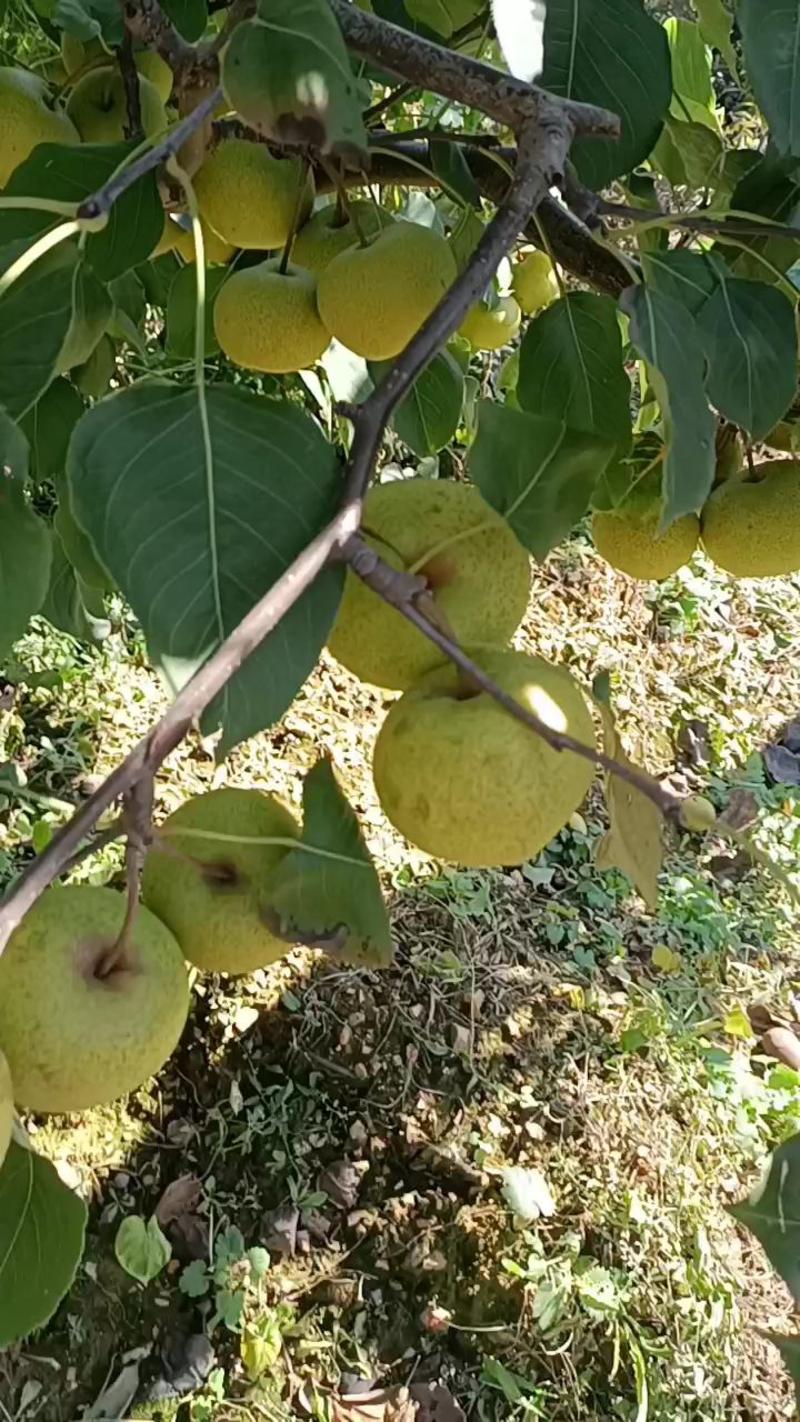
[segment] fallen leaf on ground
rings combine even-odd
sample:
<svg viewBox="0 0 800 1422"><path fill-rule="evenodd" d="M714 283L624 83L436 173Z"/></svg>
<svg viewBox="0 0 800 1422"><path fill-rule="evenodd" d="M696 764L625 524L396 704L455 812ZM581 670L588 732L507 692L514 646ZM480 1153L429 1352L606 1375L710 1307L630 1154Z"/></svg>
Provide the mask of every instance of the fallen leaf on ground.
<svg viewBox="0 0 800 1422"><path fill-rule="evenodd" d="M169 1184L164 1191L156 1207L155 1215L160 1226L164 1228L183 1215L195 1213L204 1193L201 1182L192 1175L184 1175Z"/></svg>

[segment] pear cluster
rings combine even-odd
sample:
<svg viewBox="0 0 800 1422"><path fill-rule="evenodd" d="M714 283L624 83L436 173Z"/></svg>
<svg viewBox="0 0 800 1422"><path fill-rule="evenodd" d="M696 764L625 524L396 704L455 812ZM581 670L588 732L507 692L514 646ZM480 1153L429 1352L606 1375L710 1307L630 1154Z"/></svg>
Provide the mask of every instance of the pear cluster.
<svg viewBox="0 0 800 1422"><path fill-rule="evenodd" d="M329 651L360 680L403 693L392 706L377 739L373 764L374 784L386 816L407 839L432 856L475 867L516 864L535 856L567 822L587 793L595 772L590 758L555 750L505 710L480 686L461 676L427 637L350 572L329 644ZM583 694L568 671L508 646L526 611L530 592L530 558L507 523L483 499L476 487L451 481L411 478L374 486L365 500L364 523L368 541L391 567L422 579L422 606L431 620L465 647L484 672L512 699L552 729L595 748L594 726Z"/></svg>
<svg viewBox="0 0 800 1422"><path fill-rule="evenodd" d="M12 936L0 960L0 1164L9 1145L14 1105L30 1111L63 1113L86 1110L131 1092L160 1069L177 1045L187 1019L190 998L187 963L207 971L242 974L267 965L287 953L287 942L275 936L267 908L270 877L299 838L299 827L288 810L270 796L252 789L220 789L188 800L160 826L146 860L142 880L142 900L131 927L126 925L126 897L111 889L83 885L51 888L39 899Z"/></svg>

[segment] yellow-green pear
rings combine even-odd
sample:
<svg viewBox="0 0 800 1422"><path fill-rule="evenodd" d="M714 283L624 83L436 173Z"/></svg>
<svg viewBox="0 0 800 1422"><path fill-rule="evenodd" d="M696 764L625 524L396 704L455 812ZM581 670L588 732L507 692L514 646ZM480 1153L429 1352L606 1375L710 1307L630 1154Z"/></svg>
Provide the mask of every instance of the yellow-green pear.
<svg viewBox="0 0 800 1422"><path fill-rule="evenodd" d="M11 1140L14 1114L13 1091L10 1073L7 1061L4 1054L0 1050L0 1167L4 1160Z"/></svg>
<svg viewBox="0 0 800 1422"><path fill-rule="evenodd" d="M170 67L158 53L148 50L137 51L134 57L136 67L140 75L149 80L156 90L162 103L166 104L170 98L174 82L174 76Z"/></svg>
<svg viewBox="0 0 800 1422"><path fill-rule="evenodd" d="M159 1070L176 1046L187 1018L189 999L187 970L179 946L167 927L145 908L139 909L129 943L120 962L108 972L108 958L120 934L126 915L126 897L110 889L80 885L47 889L14 932L0 960L0 1045L8 1060L16 1103L27 1110L49 1112L82 1111L129 1093Z"/></svg>
<svg viewBox="0 0 800 1422"><path fill-rule="evenodd" d="M222 238L201 218L200 223L203 239L204 255L206 265L225 265L230 261L237 249ZM196 259L196 251L193 232L173 222L178 231L173 246L186 263L194 263Z"/></svg>
<svg viewBox="0 0 800 1422"><path fill-rule="evenodd" d="M42 143L73 145L79 143L79 134L67 114L57 106L50 106L48 87L42 79L29 72L8 67L0 67L0 188L4 187L12 173L30 154L36 146Z"/></svg>
<svg viewBox="0 0 800 1422"><path fill-rule="evenodd" d="M268 931L263 911L268 880L300 833L291 813L273 798L251 789L224 788L187 800L162 824L146 860L142 883L143 900L172 930L188 960L202 969L236 975L249 973L286 955L288 945Z"/></svg>
<svg viewBox="0 0 800 1422"><path fill-rule="evenodd" d="M67 103L67 111L84 143L123 143L128 122L128 104L125 92L125 83L118 69L110 67L91 70L76 83ZM139 96L142 113L142 128L149 139L167 127L167 115L154 84L148 79L139 77Z"/></svg>
<svg viewBox="0 0 800 1422"><path fill-rule="evenodd" d="M233 273L222 286L214 306L214 330L221 349L234 363L247 369L276 374L295 372L313 365L323 354L330 342L330 336L320 320L316 303L317 282L313 273L291 264L281 272L281 260L277 257Z"/></svg>
<svg viewBox="0 0 800 1422"><path fill-rule="evenodd" d="M466 338L475 349L493 351L500 349L512 342L519 332L522 315L521 310L515 298L510 296L500 299L495 306L490 307L484 302L480 302L468 312L459 329L459 334Z"/></svg>
<svg viewBox="0 0 800 1422"><path fill-rule="evenodd" d="M299 159L275 158L264 144L232 137L222 141L203 163L193 179L201 217L226 241L234 246L258 250L271 250L283 247L287 240L295 217L304 169ZM303 188L300 221L310 212L313 199L313 179L306 177Z"/></svg>
<svg viewBox="0 0 800 1422"><path fill-rule="evenodd" d="M755 481L727 480L713 492L703 509L701 517L701 537L707 554L720 567L738 577L769 577L782 576L800 570L800 460L783 459L755 465Z"/></svg>
<svg viewBox="0 0 800 1422"><path fill-rule="evenodd" d="M331 203L314 214L298 234L292 248L292 263L306 268L320 274L339 253L361 243L361 239L370 240L383 228L392 224L394 220L390 214L367 200L355 200L348 203L346 216L342 214L337 204Z"/></svg>
<svg viewBox="0 0 800 1422"><path fill-rule="evenodd" d="M635 578L661 580L670 576L690 560L697 546L700 528L698 517L692 514L676 519L663 534L659 532L661 513L659 506L641 510L626 509L624 505L620 509L595 511L592 517L592 535L596 549L611 566Z"/></svg>
<svg viewBox="0 0 800 1422"><path fill-rule="evenodd" d="M351 351L370 360L388 360L399 354L438 304L458 274L454 257L446 239L428 227L403 221L382 230L366 247L354 246L336 256L320 275L318 294L320 317L331 334Z"/></svg>
<svg viewBox="0 0 800 1422"><path fill-rule="evenodd" d="M558 298L560 293L558 283L551 260L546 253L534 250L513 266L512 287L513 293L523 313L528 314L535 314Z"/></svg>
<svg viewBox="0 0 800 1422"><path fill-rule="evenodd" d="M513 865L535 857L576 813L594 778L593 762L568 751L559 752L511 716L486 693L464 684L455 668L446 664L426 674L393 705L379 733L372 766L376 790L387 818L411 842L432 856L474 867ZM508 694L552 729L594 748L596 743L592 720L584 696L568 671L522 652L503 650L475 655L482 669Z"/></svg>
<svg viewBox="0 0 800 1422"><path fill-rule="evenodd" d="M530 559L505 520L486 503L475 486L450 481L417 478L376 485L365 499L364 528L370 543L391 566L413 571L427 580L435 608L459 642L494 647L509 641L526 612L530 588ZM435 645L353 574L348 571L344 594L328 646L332 654L361 680L386 688L405 689L444 658Z"/></svg>
<svg viewBox="0 0 800 1422"><path fill-rule="evenodd" d="M104 61L106 65L114 64L114 57L105 47L101 39L95 38L84 42L75 36L63 32L61 36L60 48L63 65L68 76L75 74L86 65L95 61Z"/></svg>

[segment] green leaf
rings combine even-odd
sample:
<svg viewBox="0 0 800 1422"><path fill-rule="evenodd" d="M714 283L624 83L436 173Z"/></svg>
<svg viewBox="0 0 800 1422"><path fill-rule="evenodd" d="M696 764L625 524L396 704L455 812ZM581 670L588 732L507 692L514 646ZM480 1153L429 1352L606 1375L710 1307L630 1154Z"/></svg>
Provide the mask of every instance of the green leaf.
<svg viewBox="0 0 800 1422"><path fill-rule="evenodd" d="M183 1269L179 1282L179 1290L190 1298L198 1298L203 1297L209 1292L210 1284L207 1266L203 1260L194 1260Z"/></svg>
<svg viewBox="0 0 800 1422"><path fill-rule="evenodd" d="M729 1207L729 1212L757 1238L771 1263L789 1288L795 1300L800 1302L800 1134L796 1134L779 1146L773 1153L763 1177L746 1200Z"/></svg>
<svg viewBox="0 0 800 1422"><path fill-rule="evenodd" d="M306 777L303 790L304 817L301 847L286 854L272 878L263 912L273 931L288 942L312 945L346 963L372 967L388 966L394 955L388 914L373 861L366 847L355 815L338 785L329 761L322 758Z"/></svg>
<svg viewBox="0 0 800 1422"><path fill-rule="evenodd" d="M136 147L131 142L111 145L83 144L75 146L40 144L12 174L3 192L4 196L44 197L78 204L100 188ZM100 232L88 236L85 249L87 261L100 281L109 281L146 259L156 245L163 229L164 218L155 173L149 173L139 180L113 204L107 226ZM33 237L54 226L53 215L31 209L0 210L0 246L22 237Z"/></svg>
<svg viewBox="0 0 800 1422"><path fill-rule="evenodd" d="M766 4L761 0L737 0L737 18L748 76L757 101L770 126L775 147L780 154L800 158L800 32L800 0L772 0Z"/></svg>
<svg viewBox="0 0 800 1422"><path fill-rule="evenodd" d="M470 452L469 473L486 500L506 518L521 543L540 561L567 536L588 508L596 484L613 452L611 441L570 429L563 421L520 411L487 400L479 403L477 436Z"/></svg>
<svg viewBox="0 0 800 1422"><path fill-rule="evenodd" d="M672 91L668 40L664 28L647 14L641 0L547 0L545 27L545 66L539 81L544 88L571 99L602 105L622 116L622 136L618 142L607 140L578 140L571 154L583 182L595 191L607 185L613 178L630 171L651 153L670 103Z"/></svg>
<svg viewBox="0 0 800 1422"><path fill-rule="evenodd" d="M449 443L456 431L461 417L464 395L464 376L457 362L449 352L445 351L437 355L419 377L393 416L393 426L397 434L420 459L436 453ZM370 374L376 383L392 368L390 363L377 363L370 366Z"/></svg>
<svg viewBox="0 0 800 1422"><path fill-rule="evenodd" d="M37 482L52 479L65 468L67 447L73 429L84 410L84 402L75 387L66 378L58 377L20 421L20 426L27 438L30 448L30 476Z"/></svg>
<svg viewBox="0 0 800 1422"><path fill-rule="evenodd" d="M74 1279L83 1250L87 1212L84 1203L61 1182L51 1162L12 1141L0 1172L0 1348L25 1337L48 1321Z"/></svg>
<svg viewBox="0 0 800 1422"><path fill-rule="evenodd" d="M81 582L67 556L60 539L55 535L53 539L50 579L45 598L39 610L41 616L55 627L82 642L92 644L102 642L110 631L110 624L105 614L102 593Z"/></svg>
<svg viewBox="0 0 800 1422"><path fill-rule="evenodd" d="M529 323L521 344L517 396L520 406L528 412L564 421L570 428L611 440L622 453L631 446L630 381L624 369L621 333L616 305L612 298L585 292L573 292L558 300Z"/></svg>
<svg viewBox="0 0 800 1422"><path fill-rule="evenodd" d="M735 186L730 197L731 210L768 218L781 223L792 223L800 198L800 173L795 159L776 158L773 151L755 161ZM740 238L736 247L719 241L713 251L722 256L737 274L769 282L772 278L760 256L781 272L788 271L800 254L800 243L784 236ZM728 153L729 160L735 155Z"/></svg>
<svg viewBox="0 0 800 1422"><path fill-rule="evenodd" d="M50 533L46 525L31 509L24 488L28 470L28 446L23 434L4 412L0 411L0 656L4 656L25 631L31 618L40 608L47 592L52 554Z"/></svg>
<svg viewBox="0 0 800 1422"><path fill-rule="evenodd" d="M19 278L0 298L0 402L13 417L21 417L34 405L56 374L60 355L69 331L72 318L73 288L73 268L68 266L42 271L38 261L31 271Z"/></svg>
<svg viewBox="0 0 800 1422"><path fill-rule="evenodd" d="M173 686L183 685L333 516L340 500L341 478L335 455L311 418L297 406L220 383L207 389L208 449L196 390L160 381L140 383L104 399L86 413L75 429L68 457L68 474L74 515L141 622L153 658ZM257 648L204 715L205 733L223 727L221 753L280 718L313 668L330 631L341 593L342 569L326 568L273 633Z"/></svg>
<svg viewBox="0 0 800 1422"><path fill-rule="evenodd" d="M177 272L170 288L167 306L166 323L166 347L169 354L181 360L193 360L196 320L196 290L197 276L194 264L188 264ZM207 358L217 353L220 349L214 333L213 316L216 298L229 273L225 267L213 267L206 270L206 290L204 351Z"/></svg>
<svg viewBox="0 0 800 1422"><path fill-rule="evenodd" d="M265 135L280 141L308 142L325 154L331 154L353 167L367 168L367 137L362 115L368 101L366 86L356 81L340 29L327 0L261 0L257 18L238 24L222 55L221 77L227 99L246 122Z"/></svg>
<svg viewBox="0 0 800 1422"><path fill-rule="evenodd" d="M629 316L631 341L648 363L650 376L660 405L667 453L664 468L662 529L681 516L697 510L703 505L712 487L715 469L715 422L704 392L705 361L699 332L694 319L678 301L640 283L626 289L620 297L620 308Z"/></svg>
<svg viewBox="0 0 800 1422"><path fill-rule="evenodd" d="M206 0L162 0L162 8L183 38L193 44L203 36L208 22L208 11Z"/></svg>
<svg viewBox="0 0 800 1422"><path fill-rule="evenodd" d="M695 316L719 287L719 277L717 267L711 257L679 249L662 252L649 252L642 255L642 265L648 288L653 288L686 308L690 315Z"/></svg>
<svg viewBox="0 0 800 1422"><path fill-rule="evenodd" d="M106 287L101 284L83 259L79 258L73 270L72 291L72 316L65 340L58 358L58 368L61 373L83 364L90 358L104 333L112 312L112 302Z"/></svg>
<svg viewBox="0 0 800 1422"><path fill-rule="evenodd" d="M735 50L731 39L732 17L723 0L692 0L698 17L701 33L705 43L719 51L733 77L737 77L737 63Z"/></svg>
<svg viewBox="0 0 800 1422"><path fill-rule="evenodd" d="M53 20L56 26L84 41L101 36L110 48L121 44L124 30L121 11L115 0L59 0L53 11Z"/></svg>
<svg viewBox="0 0 800 1422"><path fill-rule="evenodd" d="M54 529L66 556L75 571L78 581L100 593L112 591L114 586L109 574L100 563L88 537L77 523L72 510L69 487L63 470L56 478L56 487L59 498L59 504L54 520Z"/></svg>
<svg viewBox="0 0 800 1422"><path fill-rule="evenodd" d="M711 402L722 415L745 430L756 440L763 438L780 419L794 399L797 379L797 339L794 310L788 299L776 287L737 278L725 278L698 312L697 319L708 359L707 389Z"/></svg>
<svg viewBox="0 0 800 1422"><path fill-rule="evenodd" d="M701 123L681 121L669 115L650 160L673 186L687 186L694 189L716 186L724 170L725 150L719 134Z"/></svg>
<svg viewBox="0 0 800 1422"><path fill-rule="evenodd" d="M621 869L632 882L649 908L656 909L658 900L658 878L663 862L662 816L656 805L637 788L612 773L605 776L605 796L610 828L597 847L595 858L599 870ZM604 748L607 755L626 766L632 764L625 752L616 729L613 713L608 703L598 702L602 720Z"/></svg>
<svg viewBox="0 0 800 1422"><path fill-rule="evenodd" d="M440 180L445 191L450 190L456 193L472 208L481 212L481 193L462 150L458 145L448 141L432 137L429 141L430 160L433 171Z"/></svg>
<svg viewBox="0 0 800 1422"><path fill-rule="evenodd" d="M674 118L703 125L719 134L719 126L715 112L716 103L711 74L711 57L702 36L699 25L689 20L670 17L665 23L670 49L673 91L670 112Z"/></svg>
<svg viewBox="0 0 800 1422"><path fill-rule="evenodd" d="M140 1216L130 1216L123 1219L116 1233L114 1244L116 1258L125 1272L142 1284L147 1284L157 1277L170 1261L172 1253L171 1245L162 1232L154 1214L147 1222Z"/></svg>

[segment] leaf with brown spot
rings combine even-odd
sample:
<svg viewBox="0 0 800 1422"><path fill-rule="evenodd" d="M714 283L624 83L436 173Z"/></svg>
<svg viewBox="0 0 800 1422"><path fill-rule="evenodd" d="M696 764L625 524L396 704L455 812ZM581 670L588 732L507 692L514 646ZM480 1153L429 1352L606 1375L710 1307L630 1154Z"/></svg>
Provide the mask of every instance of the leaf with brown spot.
<svg viewBox="0 0 800 1422"><path fill-rule="evenodd" d="M658 901L658 879L663 860L662 814L656 805L636 787L612 774L605 778L605 798L611 826L597 847L595 863L600 870L621 869L631 880L649 908L655 909ZM633 764L625 752L618 734L611 707L598 701L602 719L604 749L613 759L627 765Z"/></svg>

